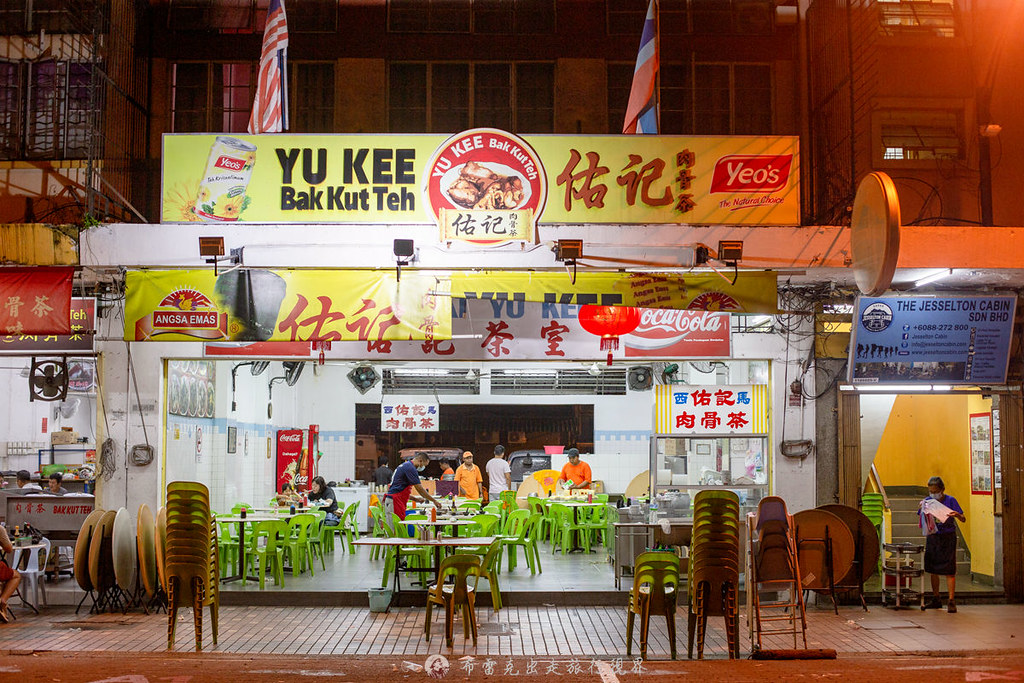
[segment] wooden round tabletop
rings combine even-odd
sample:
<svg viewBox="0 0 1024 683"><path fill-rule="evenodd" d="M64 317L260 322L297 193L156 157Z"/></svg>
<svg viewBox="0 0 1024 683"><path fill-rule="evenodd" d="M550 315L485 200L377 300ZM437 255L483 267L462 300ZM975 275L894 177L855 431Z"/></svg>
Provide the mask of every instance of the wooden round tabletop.
<svg viewBox="0 0 1024 683"><path fill-rule="evenodd" d="M859 571L860 577L857 576L858 568L853 566L848 573L837 582L846 585L851 585L865 581L877 571L880 553L878 532L868 517L859 510L850 506L831 504L818 507L839 517L848 527L856 544L860 536L861 554Z"/></svg>
<svg viewBox="0 0 1024 683"><path fill-rule="evenodd" d="M826 590L830 588L827 572L827 555L825 541L826 536L831 540L831 555L833 574L833 583L838 583L851 569L854 556L854 539L846 523L833 513L820 509L811 509L798 512L793 515L798 556L802 585L803 589Z"/></svg>

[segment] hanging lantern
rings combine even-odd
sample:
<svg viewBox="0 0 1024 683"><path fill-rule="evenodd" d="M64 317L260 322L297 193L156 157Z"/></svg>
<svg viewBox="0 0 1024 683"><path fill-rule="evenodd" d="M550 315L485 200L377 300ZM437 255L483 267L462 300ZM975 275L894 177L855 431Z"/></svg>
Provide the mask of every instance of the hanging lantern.
<svg viewBox="0 0 1024 683"><path fill-rule="evenodd" d="M582 327L590 333L601 337L601 351L608 351L607 362L608 367L612 365L612 352L618 349L619 343L619 336L630 333L638 327L640 320L640 314L638 308L615 306L584 305L580 307L578 317Z"/></svg>

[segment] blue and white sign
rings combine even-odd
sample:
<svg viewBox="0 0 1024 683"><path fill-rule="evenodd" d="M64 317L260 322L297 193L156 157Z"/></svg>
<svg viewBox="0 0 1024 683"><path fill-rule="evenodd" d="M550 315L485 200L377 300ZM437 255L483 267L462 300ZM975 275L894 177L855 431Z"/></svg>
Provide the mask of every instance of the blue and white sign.
<svg viewBox="0 0 1024 683"><path fill-rule="evenodd" d="M850 381L854 383L901 384L1005 384L1016 303L1016 295L988 296L908 296L858 297L850 346Z"/></svg>

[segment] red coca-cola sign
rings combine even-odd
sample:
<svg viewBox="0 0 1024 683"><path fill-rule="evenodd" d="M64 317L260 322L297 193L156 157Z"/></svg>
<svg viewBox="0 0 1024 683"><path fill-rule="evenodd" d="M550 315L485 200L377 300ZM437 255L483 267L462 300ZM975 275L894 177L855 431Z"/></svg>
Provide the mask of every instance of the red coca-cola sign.
<svg viewBox="0 0 1024 683"><path fill-rule="evenodd" d="M634 332L622 338L626 357L701 357L729 357L731 353L730 319L728 314L706 311L663 309L642 309L639 325Z"/></svg>
<svg viewBox="0 0 1024 683"><path fill-rule="evenodd" d="M710 193L767 193L779 191L787 186L792 162L792 154L780 155L730 155L720 158L716 163L712 178Z"/></svg>

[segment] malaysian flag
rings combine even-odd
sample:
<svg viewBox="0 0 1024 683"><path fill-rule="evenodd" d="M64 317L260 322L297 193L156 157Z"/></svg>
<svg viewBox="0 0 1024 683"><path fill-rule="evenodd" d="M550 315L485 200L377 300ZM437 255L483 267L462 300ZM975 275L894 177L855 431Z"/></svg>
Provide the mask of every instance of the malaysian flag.
<svg viewBox="0 0 1024 683"><path fill-rule="evenodd" d="M248 129L249 134L277 132L287 129L287 82L286 78L288 37L287 24L283 0L271 0L268 10L260 60L256 94Z"/></svg>
<svg viewBox="0 0 1024 683"><path fill-rule="evenodd" d="M658 134L658 109L657 78L659 66L658 43L657 39L656 0L650 0L645 20L623 127L623 134Z"/></svg>

